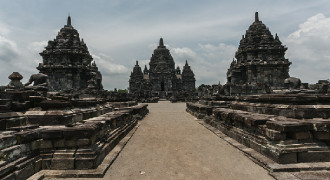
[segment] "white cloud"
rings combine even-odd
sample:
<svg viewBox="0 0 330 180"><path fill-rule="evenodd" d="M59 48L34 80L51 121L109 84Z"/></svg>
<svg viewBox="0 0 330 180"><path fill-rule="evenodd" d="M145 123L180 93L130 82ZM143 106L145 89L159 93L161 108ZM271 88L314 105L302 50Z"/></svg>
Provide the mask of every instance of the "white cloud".
<svg viewBox="0 0 330 180"><path fill-rule="evenodd" d="M179 48L172 48L172 54L176 62L181 68L184 64L185 60L188 60L188 62L195 74L196 80L196 85L205 84L217 84L220 80L222 84L226 83L226 73L232 59L237 48L234 46L221 43L217 45L207 44L198 44L199 48L197 50L193 50L187 47Z"/></svg>
<svg viewBox="0 0 330 180"><path fill-rule="evenodd" d="M17 46L15 42L6 38L7 37L0 36L0 61L7 61L7 62L12 60L18 56L19 54L19 52Z"/></svg>
<svg viewBox="0 0 330 180"><path fill-rule="evenodd" d="M320 37L320 36L329 38L328 37L330 36L330 18L326 18L324 14L320 13L307 19L307 21L302 24L299 25L299 29L296 31L290 34L289 37L290 39L301 40L300 38L305 37L314 37L312 36Z"/></svg>
<svg viewBox="0 0 330 180"><path fill-rule="evenodd" d="M289 35L283 42L288 46L287 57L293 63L290 69L290 75L295 76L301 78L305 82L314 83L321 79L328 79L330 75L329 73L330 61L330 18L325 17L323 14L319 13L309 18L303 23L299 25L299 29Z"/></svg>
<svg viewBox="0 0 330 180"><path fill-rule="evenodd" d="M44 49L47 45L47 41L41 41L39 42L34 42L30 43L28 47L26 48L32 53L37 54L43 51Z"/></svg>
<svg viewBox="0 0 330 180"><path fill-rule="evenodd" d="M125 74L129 72L128 68L123 65L115 63L110 56L107 55L102 53L97 54L99 55L92 54L92 56L96 63L99 68L103 74L111 75L116 74Z"/></svg>

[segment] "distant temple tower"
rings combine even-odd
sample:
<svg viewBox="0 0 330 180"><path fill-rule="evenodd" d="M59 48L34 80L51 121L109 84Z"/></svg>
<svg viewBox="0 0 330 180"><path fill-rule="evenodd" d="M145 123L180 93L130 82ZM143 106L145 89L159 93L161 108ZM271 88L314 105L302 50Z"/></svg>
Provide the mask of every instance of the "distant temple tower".
<svg viewBox="0 0 330 180"><path fill-rule="evenodd" d="M257 11L255 14L255 21L250 26L245 35L243 35L238 49L235 55L237 61L233 60L227 73L227 85L229 85L231 94L247 94L266 93L267 89L271 88L274 89L284 87L284 80L289 77L289 67L291 63L289 60L284 57L287 47L283 46L277 35L273 36L269 30L259 19Z"/></svg>
<svg viewBox="0 0 330 180"><path fill-rule="evenodd" d="M131 74L129 84L130 93L135 94L149 94L149 96L158 96L163 98L172 96L176 94L180 91L184 91L195 92L195 79L194 74L187 62L183 69L182 74L180 68L175 68L175 64L169 50L165 46L162 37L159 41L159 46L155 49L150 60L149 65L150 66L149 71L145 65L143 73L137 63L133 69L133 71ZM141 84L141 77L143 77L143 81Z"/></svg>
<svg viewBox="0 0 330 180"><path fill-rule="evenodd" d="M67 25L64 26L53 41L48 41L48 44L44 51L40 53L43 59L43 63L40 63L37 69L42 73L48 75L49 79L48 87L50 91L58 91L72 89L84 89L89 88L101 90L102 88L102 76L97 67L95 62L90 54L86 45L82 39L80 40L78 31L71 26L71 17L69 16L67 20Z"/></svg>

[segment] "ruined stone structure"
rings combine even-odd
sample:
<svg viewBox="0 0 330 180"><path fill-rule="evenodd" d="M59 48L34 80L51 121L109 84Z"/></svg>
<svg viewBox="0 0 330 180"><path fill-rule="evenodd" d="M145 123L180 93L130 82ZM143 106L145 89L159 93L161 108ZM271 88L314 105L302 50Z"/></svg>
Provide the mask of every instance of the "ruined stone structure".
<svg viewBox="0 0 330 180"><path fill-rule="evenodd" d="M308 163L300 167L305 168L310 166L309 162L330 162L330 153L329 149L330 145L330 114L329 95L319 94L307 95L309 94L263 94L265 95L241 96L236 97L224 96L217 101L211 100L200 100L199 103L187 103L187 111L199 119L203 119L211 128L216 130L230 137L234 139L236 144L240 143L243 145L234 145L241 147L242 151L247 151L247 154L254 154L259 153L271 159L260 163L273 164L276 162L280 164ZM287 166L292 168L291 170L300 166ZM266 168L277 168L271 165ZM323 168L329 168L325 163ZM290 168L285 169L290 172Z"/></svg>
<svg viewBox="0 0 330 180"><path fill-rule="evenodd" d="M187 61L183 69L182 74L179 67L175 68L175 64L170 52L166 47L163 42L163 38L160 38L159 45L154 51L150 60L149 69L145 66L143 73L137 62L130 77L129 83L129 87L130 93L140 97L159 97L164 98L178 95L180 91L195 93L195 76L189 65Z"/></svg>
<svg viewBox="0 0 330 180"><path fill-rule="evenodd" d="M102 88L102 77L100 72L99 72L93 59L89 52L87 47L83 40L84 39L80 39L78 31L71 25L71 17L69 16L67 20L67 24L62 28L54 40L48 41L48 45L42 53L40 53L43 59L43 63L40 63L37 69L42 73L47 75L49 79L48 87L50 91L56 91L72 89L84 89L89 88L101 90Z"/></svg>
<svg viewBox="0 0 330 180"><path fill-rule="evenodd" d="M138 104L130 100L126 93L120 93L103 90L101 82L102 76L88 51L86 44L80 39L77 31L71 26L71 18L68 17L67 25L62 28L55 39L49 42L45 50L40 54L43 58L43 62L38 65L40 72L31 76L27 83L22 83L23 76L19 72L14 72L7 78L11 80L7 86L0 86L0 179L35 179L69 177L102 177L119 151L127 142L135 130L138 120L142 120L144 116L148 113L147 104ZM87 173L87 169L94 169ZM71 170L69 175L66 170Z"/></svg>
<svg viewBox="0 0 330 180"><path fill-rule="evenodd" d="M227 84L231 95L268 93L272 89L276 89L284 87L284 80L289 77L289 67L291 63L284 56L287 49L281 42L277 34L274 37L266 26L259 19L257 11L255 14L255 21L250 26L245 35L243 35L238 49L235 55L236 60L233 60L227 73Z"/></svg>

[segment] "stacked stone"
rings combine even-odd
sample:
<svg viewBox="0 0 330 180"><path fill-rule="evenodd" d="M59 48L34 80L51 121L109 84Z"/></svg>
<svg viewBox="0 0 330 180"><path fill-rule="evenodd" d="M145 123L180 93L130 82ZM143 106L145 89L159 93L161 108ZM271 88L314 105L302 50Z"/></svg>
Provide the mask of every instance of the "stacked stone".
<svg viewBox="0 0 330 180"><path fill-rule="evenodd" d="M92 61L93 59L89 52L87 47L82 38L80 41L79 33L71 24L71 20L70 15L67 20L67 25L64 26L53 41L49 41L44 51L40 54L43 59L43 63L40 63L37 69L42 73L48 75L49 81L48 87L50 91L56 91L72 89L85 89L93 83L96 89L102 89L102 85L101 82L102 78L101 74L98 70L94 62L92 68Z"/></svg>
<svg viewBox="0 0 330 180"><path fill-rule="evenodd" d="M291 63L289 60L284 57L287 47L283 46L277 35L273 36L269 30L259 19L257 11L255 14L255 21L250 26L245 35L243 35L238 49L235 55L236 61L233 60L227 73L227 82L230 86L230 90L231 94L250 94L267 93L267 88L277 89L278 88L284 87L284 80L289 77L289 67Z"/></svg>

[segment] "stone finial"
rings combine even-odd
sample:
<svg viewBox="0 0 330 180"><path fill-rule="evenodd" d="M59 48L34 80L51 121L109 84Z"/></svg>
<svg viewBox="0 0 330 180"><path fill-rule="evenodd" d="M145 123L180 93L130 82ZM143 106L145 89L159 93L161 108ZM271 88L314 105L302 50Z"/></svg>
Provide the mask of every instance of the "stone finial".
<svg viewBox="0 0 330 180"><path fill-rule="evenodd" d="M258 12L255 12L255 22L259 22Z"/></svg>
<svg viewBox="0 0 330 180"><path fill-rule="evenodd" d="M16 72L13 72L8 78L11 80L9 84L8 85L9 88L14 88L14 89L18 88L22 88L23 86L23 84L19 81L24 78L23 77L20 73Z"/></svg>
<svg viewBox="0 0 330 180"><path fill-rule="evenodd" d="M71 19L70 14L67 19L67 26L71 26Z"/></svg>
<svg viewBox="0 0 330 180"><path fill-rule="evenodd" d="M13 72L8 78L11 80L16 80L21 81L19 80L23 79L23 76L18 72Z"/></svg>
<svg viewBox="0 0 330 180"><path fill-rule="evenodd" d="M164 38L160 38L159 45L160 46L164 46L163 39Z"/></svg>
<svg viewBox="0 0 330 180"><path fill-rule="evenodd" d="M188 63L186 59L185 67L186 66L188 66Z"/></svg>
<svg viewBox="0 0 330 180"><path fill-rule="evenodd" d="M138 66L138 61L136 61L136 66Z"/></svg>

